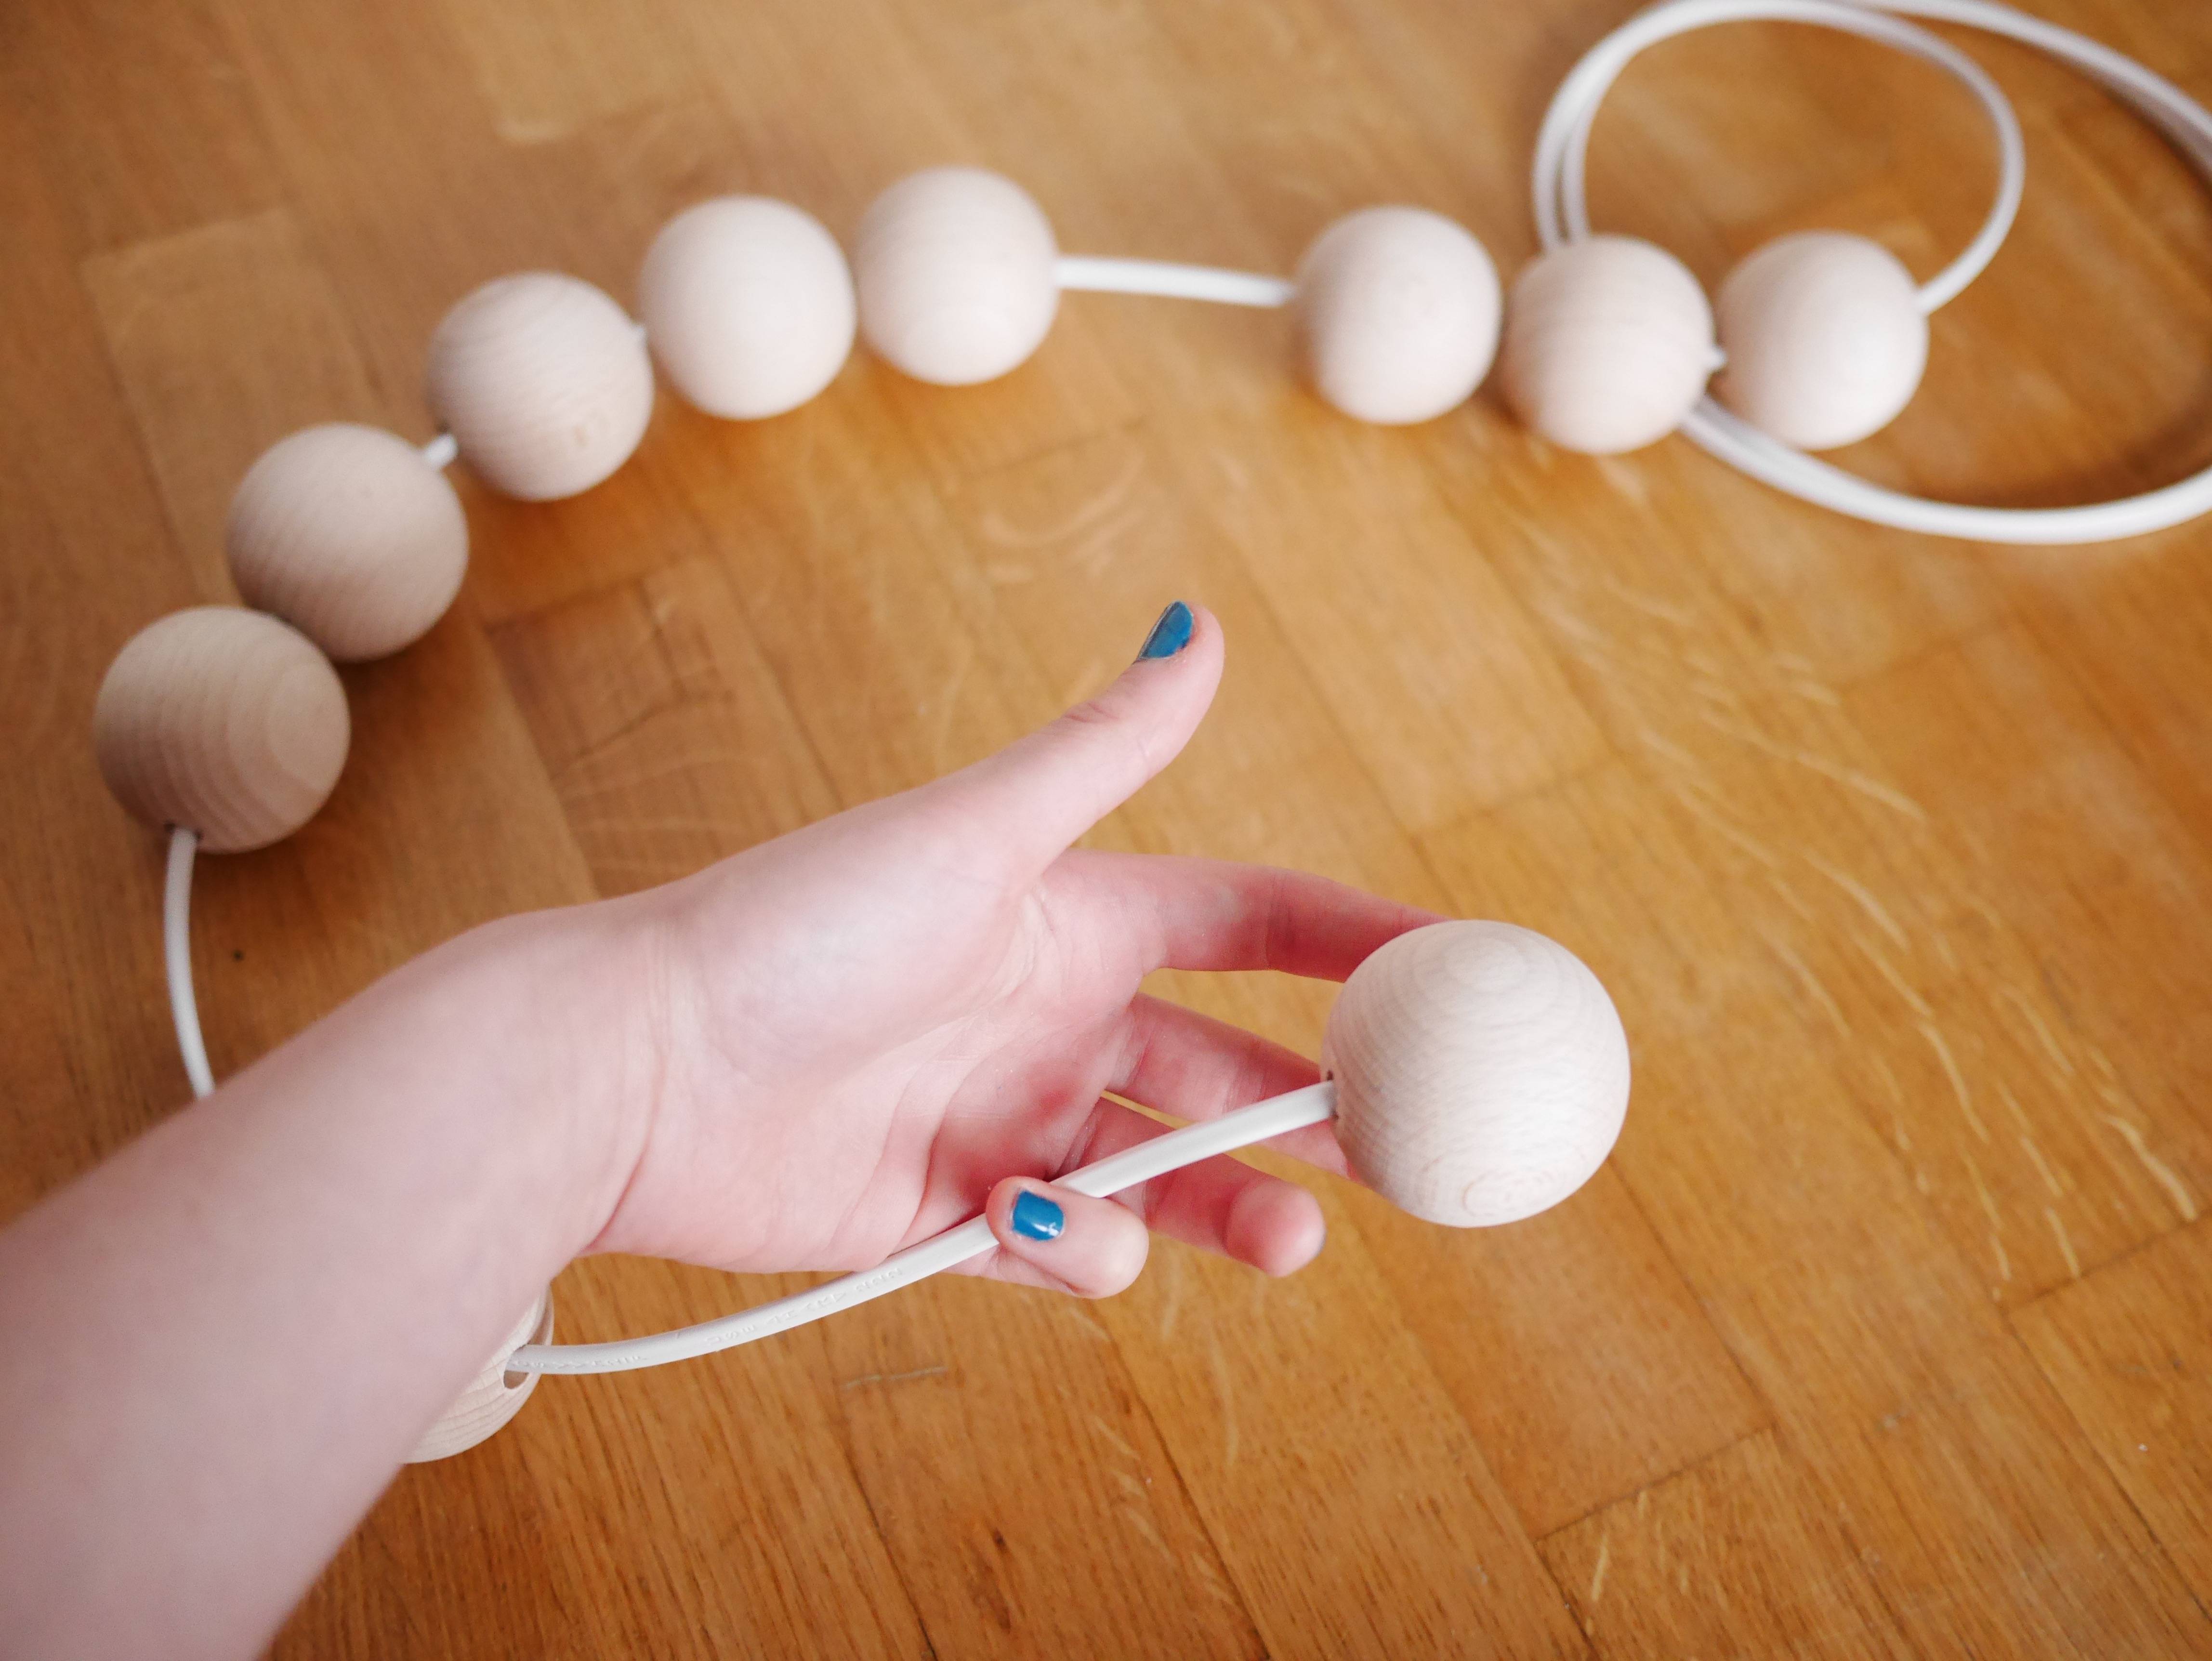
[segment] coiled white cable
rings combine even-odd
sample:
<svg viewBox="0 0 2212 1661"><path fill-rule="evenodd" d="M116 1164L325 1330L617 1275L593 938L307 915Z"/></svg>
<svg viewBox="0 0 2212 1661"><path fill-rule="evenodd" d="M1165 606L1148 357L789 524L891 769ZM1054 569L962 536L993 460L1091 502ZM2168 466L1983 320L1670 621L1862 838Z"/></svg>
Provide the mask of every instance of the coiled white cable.
<svg viewBox="0 0 2212 1661"><path fill-rule="evenodd" d="M2212 114L2166 80L2102 44L1990 0L1661 0L1598 42L1570 72L1554 96L1539 135L1532 186L1539 235L1547 250L1589 236L1584 171L1591 128L1606 93L1634 56L1659 40L1721 23L1752 21L1798 21L1849 32L1911 53L1947 70L1970 90L1988 116L1998 150L1998 186L1989 214L1969 246L1917 290L1922 310L1930 313L1959 295L1990 263L2008 232L2024 190L2025 154L2018 119L2001 88L1966 53L1904 18L1920 17L2000 34L2044 52L2088 76L2142 115L2212 184ZM2057 508L2011 509L1939 502L1905 495L1851 475L1775 439L1706 397L1684 422L1682 431L1711 454L1777 490L1851 517L1915 532L2014 545L2058 545L2121 538L2167 528L2212 511L2212 467L2174 484L2114 502ZM1282 307L1294 296L1294 283L1282 277L1154 261L1069 256L1057 262L1060 288L1152 295L1256 307Z"/></svg>
<svg viewBox="0 0 2212 1661"><path fill-rule="evenodd" d="M1632 18L1584 55L1558 88L1539 133L1534 171L1534 207L1540 238L1547 250L1590 236L1583 174L1590 131L1604 96L1634 56L1661 40L1728 21L1787 21L1820 25L1872 39L1930 61L1954 76L1972 92L1990 119L1999 151L1999 184L1995 201L1980 230L1965 251L1917 291L1922 312L1932 313L1966 288L1996 253L2009 229L2025 187L2025 149L2016 115L2005 94L1972 58L1928 32L1846 0L1669 0Z"/></svg>
<svg viewBox="0 0 2212 1661"><path fill-rule="evenodd" d="M1855 33L1909 51L1950 71L1972 89L1990 115L2000 147L2000 188L1990 216L1969 248L1919 291L1923 307L1929 312L1955 295L1985 265L2009 226L2024 172L2018 124L2007 100L1983 71L1948 44L1889 13L1923 17L1995 33L2037 48L2090 76L2152 123L2212 183L2212 115L2172 83L2100 43L1987 0L1662 0L1602 40L1570 71L1548 109L1539 139L1533 183L1538 234L1548 250L1590 234L1584 194L1584 164L1590 127L1606 91L1635 54L1660 40L1723 22L1768 20L1814 23ZM2175 484L2126 499L2063 508L2007 509L1931 501L1887 490L1814 459L1756 429L1707 397L1684 423L1682 431L1711 454L1776 489L1854 518L1918 532L2017 545L2054 545L2113 539L2166 528L2212 511L2212 467Z"/></svg>

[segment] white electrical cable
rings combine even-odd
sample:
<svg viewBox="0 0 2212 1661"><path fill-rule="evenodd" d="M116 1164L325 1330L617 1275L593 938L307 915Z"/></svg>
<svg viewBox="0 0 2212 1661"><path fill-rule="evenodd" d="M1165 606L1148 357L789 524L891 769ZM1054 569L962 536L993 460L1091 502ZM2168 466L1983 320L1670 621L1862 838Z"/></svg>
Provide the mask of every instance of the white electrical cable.
<svg viewBox="0 0 2212 1661"><path fill-rule="evenodd" d="M1658 40L1723 22L1770 19L1814 23L1859 34L1912 52L1948 70L1977 94L1999 138L2000 178L1997 199L1979 234L1964 252L1920 290L1923 308L1931 311L1957 294L1984 265L2009 226L2023 170L2017 120L2002 94L1972 61L1928 32L1886 14L1914 15L1998 33L2035 47L2088 75L2149 120L2212 183L2212 115L2172 83L2097 42L1987 0L1662 0L1599 42L1571 71L1553 100L1540 135L1532 184L1540 237L1548 250L1589 235L1583 174L1589 134L1604 94L1632 56ZM1917 532L2008 544L2055 545L2120 538L2170 527L2212 510L2212 468L2160 490L2110 502L2050 509L2004 509L1930 501L1887 490L1807 455L1752 426L1707 397L1686 420L1681 430L1711 454L1776 489L1854 518Z"/></svg>
<svg viewBox="0 0 2212 1661"><path fill-rule="evenodd" d="M1279 307L1289 302L1296 289L1292 280L1235 271L1141 259L1061 255L1054 263L1057 283L1061 290L1105 292L1180 298L1262 308Z"/></svg>
<svg viewBox="0 0 2212 1661"><path fill-rule="evenodd" d="M988 1250L995 1243L986 1220L978 1216L895 1254L878 1266L731 1316L641 1338L589 1344L525 1345L508 1358L507 1371L522 1372L592 1373L628 1370L689 1359L766 1337L886 1294ZM1198 1161L1330 1119L1334 1109L1336 1086L1323 1082L1158 1136L1053 1181L1082 1194L1101 1198Z"/></svg>
<svg viewBox="0 0 2212 1661"><path fill-rule="evenodd" d="M164 898L164 934L165 959L172 1013L181 1056L196 1098L209 1095L214 1087L197 1010L191 959L189 920L191 882L198 837L194 830L180 826L173 829L169 849Z"/></svg>
<svg viewBox="0 0 2212 1661"><path fill-rule="evenodd" d="M434 470L442 471L457 459L459 453L458 440L451 432L442 431L420 448L425 463Z"/></svg>

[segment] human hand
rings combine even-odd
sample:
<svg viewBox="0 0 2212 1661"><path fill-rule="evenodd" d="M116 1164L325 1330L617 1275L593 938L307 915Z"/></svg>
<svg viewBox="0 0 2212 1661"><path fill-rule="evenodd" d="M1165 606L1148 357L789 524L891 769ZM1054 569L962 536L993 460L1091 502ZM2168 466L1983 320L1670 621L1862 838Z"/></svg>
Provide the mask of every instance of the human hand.
<svg viewBox="0 0 2212 1661"><path fill-rule="evenodd" d="M1099 1296L1122 1289L1143 1267L1150 1227L1279 1275L1303 1266L1321 1247L1322 1214L1306 1190L1225 1158L1209 1160L1103 1201L1041 1182L1164 1130L1103 1091L1184 1119L1203 1118L1316 1080L1316 1065L1290 1050L1138 991L1152 969L1273 969L1340 981L1378 945L1432 916L1313 876L1218 861L1072 850L1068 844L1176 757L1209 706L1222 671L1222 634L1210 613L1170 607L1138 661L1095 699L970 768L748 850L686 879L617 903L648 964L638 1019L635 1162L593 1249L658 1254L737 1270L863 1267L986 1208L1002 1249L969 1265L973 1271ZM1279 1144L1324 1169L1345 1169L1333 1136L1319 1127Z"/></svg>

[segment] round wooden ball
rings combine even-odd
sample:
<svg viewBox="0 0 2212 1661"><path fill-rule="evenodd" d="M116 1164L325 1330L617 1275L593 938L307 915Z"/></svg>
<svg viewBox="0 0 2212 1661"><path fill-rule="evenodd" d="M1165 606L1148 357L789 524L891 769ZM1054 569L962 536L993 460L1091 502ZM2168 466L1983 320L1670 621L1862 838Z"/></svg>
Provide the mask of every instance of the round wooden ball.
<svg viewBox="0 0 2212 1661"><path fill-rule="evenodd" d="M1429 420L1463 403L1487 372L1498 344L1501 292L1495 269L1482 245L1462 226L1437 214L1410 207L1387 206L1357 211L1328 227L1301 259L1296 276L1296 313L1308 373L1322 398L1347 415L1376 423L1401 424Z"/></svg>
<svg viewBox="0 0 2212 1661"><path fill-rule="evenodd" d="M523 1344L550 1342L553 1332L552 1298L549 1287L513 1328L457 1399L423 1435L405 1463L426 1463L451 1457L485 1441L513 1419L536 1389L540 1374L507 1374L506 1360Z"/></svg>
<svg viewBox="0 0 2212 1661"><path fill-rule="evenodd" d="M942 386L974 384L1003 375L1026 360L1043 340L1057 312L1057 250L1050 224L1034 199L1002 175L973 167L945 167L920 172L891 186L866 210L855 235L854 260L861 332L873 350L910 376Z"/></svg>
<svg viewBox="0 0 2212 1661"><path fill-rule="evenodd" d="M1339 1085L1335 1132L1355 1172L1398 1207L1424 1220L1460 1227L1516 1221L1553 1206L1579 1188L1606 1159L1622 1127L1631 1079L1626 1041L1612 1001L1594 974L1565 948L1540 934L1502 922L1465 921L1431 925L1395 939L1370 956L1350 977L1330 1017L1322 1061Z"/></svg>
<svg viewBox="0 0 2212 1661"><path fill-rule="evenodd" d="M127 642L107 672L96 699L94 726L97 762L111 790L129 811L155 825L194 829L210 852L240 852L276 842L302 825L322 806L340 775L350 739L346 696L332 666L312 642L286 623L260 612L234 607L202 607L175 612L154 623Z"/></svg>
<svg viewBox="0 0 2212 1661"><path fill-rule="evenodd" d="M441 322L430 344L428 369L428 402L471 468L496 490L523 500L551 500L575 495L609 478L636 448L650 417L654 389L648 354L634 323L607 295L587 283L560 273L530 272L494 280L465 296Z"/></svg>
<svg viewBox="0 0 2212 1661"><path fill-rule="evenodd" d="M1644 447L1672 431L1696 405L1715 366L1716 350L1711 308L1693 275L1669 253L1647 242L1619 236L1598 236L1549 251L1526 267L1513 284L1506 308L1500 364L1504 396L1521 422L1561 447L1589 453L1616 453Z"/></svg>
<svg viewBox="0 0 2212 1661"><path fill-rule="evenodd" d="M1721 401L1771 436L1804 449L1818 450L1854 442L1881 429L1904 410L1920 382L1928 354L1929 328L1911 275L1889 250L1862 235L1810 231L1766 243L1735 267L1719 290L1715 311L1726 365L1714 389Z"/></svg>
<svg viewBox="0 0 2212 1661"><path fill-rule="evenodd" d="M842 249L818 222L793 205L760 197L729 196L696 204L665 225L649 248L640 277L639 303L653 355L679 392L700 409L725 418L758 418L785 412L810 400L830 382L850 354L857 312L853 284Z"/></svg>
<svg viewBox="0 0 2212 1661"><path fill-rule="evenodd" d="M282 440L255 461L232 498L225 539L229 567L240 596L249 605L289 620L340 662L372 659L398 650L420 636L441 618L459 590L467 561L467 522L453 486L416 447L391 433L360 424L331 423L305 429Z"/></svg>

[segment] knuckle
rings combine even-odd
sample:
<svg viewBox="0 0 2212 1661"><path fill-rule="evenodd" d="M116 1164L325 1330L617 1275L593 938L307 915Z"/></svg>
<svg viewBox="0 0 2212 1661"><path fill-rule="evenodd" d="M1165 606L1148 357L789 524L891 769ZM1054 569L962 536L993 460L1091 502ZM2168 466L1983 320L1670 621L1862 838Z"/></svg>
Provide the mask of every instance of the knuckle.
<svg viewBox="0 0 2212 1661"><path fill-rule="evenodd" d="M1103 694L1069 708L1060 719L1066 725L1073 727L1110 727L1121 718L1121 711L1114 707Z"/></svg>

